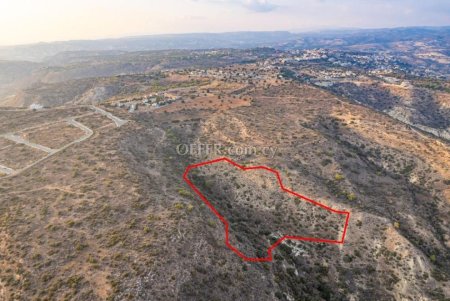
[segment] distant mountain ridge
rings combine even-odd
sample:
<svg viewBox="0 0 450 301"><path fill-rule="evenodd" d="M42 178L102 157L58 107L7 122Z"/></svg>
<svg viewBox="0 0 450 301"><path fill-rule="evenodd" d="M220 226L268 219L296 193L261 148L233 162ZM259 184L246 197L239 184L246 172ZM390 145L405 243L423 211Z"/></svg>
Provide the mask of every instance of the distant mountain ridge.
<svg viewBox="0 0 450 301"><path fill-rule="evenodd" d="M17 60L40 61L62 52L87 51L141 51L179 49L195 50L200 49L231 48L241 49L268 46L274 46L279 43L291 41L298 36L289 32L277 31L273 32L246 32L212 33L174 34L166 35L155 35L96 40L79 40L12 46L0 47L0 60Z"/></svg>
<svg viewBox="0 0 450 301"><path fill-rule="evenodd" d="M140 36L111 39L89 40L78 40L0 47L0 60L11 60L42 61L63 52L122 52L179 49L195 50L204 49L231 48L240 49L260 47L288 48L293 47L309 48L320 47L344 47L358 44L387 43L398 41L428 39L436 39L443 43L448 43L450 39L450 26L443 27L406 27L398 28L327 30L314 32L298 33L292 33L287 31L245 32L207 33L173 34ZM337 45L333 42L337 39L343 39L342 43Z"/></svg>

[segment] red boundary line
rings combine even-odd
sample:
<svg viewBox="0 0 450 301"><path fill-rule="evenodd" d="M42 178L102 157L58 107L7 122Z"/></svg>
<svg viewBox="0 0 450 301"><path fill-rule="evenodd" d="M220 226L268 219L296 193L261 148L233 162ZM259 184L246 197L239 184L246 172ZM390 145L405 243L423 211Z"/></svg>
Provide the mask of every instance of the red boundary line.
<svg viewBox="0 0 450 301"><path fill-rule="evenodd" d="M187 167L183 175L183 178L186 182L221 221L224 225L225 231L225 244L240 257L246 261L255 262L269 262L273 260L272 251L285 240L295 240L336 244L343 244L346 234L350 216L350 212L346 211L339 211L297 193L284 187L279 172L265 166L257 166L245 167L240 165L228 158L224 157L213 160L187 166ZM262 258L258 257L247 257L229 242L229 223L214 207L192 182L188 178L188 173L193 169L203 166L220 162L225 161L244 171L258 169L263 169L273 173L276 175L278 182L282 190L297 197L313 204L331 212L338 214L346 215L346 218L342 236L340 240L333 240L310 237L306 237L285 235L280 238L268 248L267 257Z"/></svg>

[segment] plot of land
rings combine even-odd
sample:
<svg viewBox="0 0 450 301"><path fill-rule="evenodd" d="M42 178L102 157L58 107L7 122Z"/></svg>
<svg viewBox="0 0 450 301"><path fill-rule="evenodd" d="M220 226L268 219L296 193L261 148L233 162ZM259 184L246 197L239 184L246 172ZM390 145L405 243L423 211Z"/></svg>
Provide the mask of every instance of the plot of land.
<svg viewBox="0 0 450 301"><path fill-rule="evenodd" d="M21 137L33 143L39 144L53 149L58 149L68 144L77 139L81 138L85 134L82 130L65 122L60 122L47 126L21 132Z"/></svg>
<svg viewBox="0 0 450 301"><path fill-rule="evenodd" d="M0 149L0 164L5 166L16 170L23 168L44 157L49 154L45 152L22 144L13 143L10 147L6 148Z"/></svg>
<svg viewBox="0 0 450 301"><path fill-rule="evenodd" d="M33 111L29 110L9 112L4 111L0 111L0 134L4 134L12 132L16 132L24 129L39 126L45 123L49 123L59 121L63 121L63 119L74 116L90 113L91 109L87 107L75 107L73 108L61 108L50 110Z"/></svg>
<svg viewBox="0 0 450 301"><path fill-rule="evenodd" d="M345 223L349 213L334 211L321 204L306 200L284 191L275 173L269 170L262 168L243 170L226 161L220 161L198 167L194 169L191 176L192 182L207 198L220 215L229 223L229 241L231 249L236 248L238 253L242 253L244 259L265 258L269 255L268 251L274 243L285 236L295 237L300 240L339 243L343 242ZM249 230L256 225L258 231Z"/></svg>
<svg viewBox="0 0 450 301"><path fill-rule="evenodd" d="M104 116L99 114L92 114L83 117L77 118L75 119L79 122L80 122L88 127L92 129L97 129L104 126L108 125L112 125L113 123L111 120Z"/></svg>

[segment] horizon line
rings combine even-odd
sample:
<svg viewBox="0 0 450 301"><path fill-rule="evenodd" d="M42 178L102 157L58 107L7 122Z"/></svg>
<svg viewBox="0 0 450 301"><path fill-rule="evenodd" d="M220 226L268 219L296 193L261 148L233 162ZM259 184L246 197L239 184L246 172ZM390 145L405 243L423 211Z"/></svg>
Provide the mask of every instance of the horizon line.
<svg viewBox="0 0 450 301"><path fill-rule="evenodd" d="M288 33L293 35L334 31L353 31L376 30L418 28L443 28L450 27L450 23L449 25L436 26L424 25L382 27L322 27L298 29L274 30L245 30L237 31L197 32L187 32L165 33L133 34L121 36L113 37L84 38L76 39L60 40L42 41L26 43L12 44L0 44L0 48L10 48L17 47L64 43L77 42L90 42L99 41L116 40L149 37L155 37L192 35L211 34L215 34L219 35L223 34L240 33Z"/></svg>

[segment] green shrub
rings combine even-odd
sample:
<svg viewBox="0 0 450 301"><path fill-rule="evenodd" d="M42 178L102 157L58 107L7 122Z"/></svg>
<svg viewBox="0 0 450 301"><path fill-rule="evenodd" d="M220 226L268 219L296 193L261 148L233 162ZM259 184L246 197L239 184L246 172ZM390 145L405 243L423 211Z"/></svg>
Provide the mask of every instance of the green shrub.
<svg viewBox="0 0 450 301"><path fill-rule="evenodd" d="M176 203L174 206L174 208L180 210L184 208L184 204L182 203Z"/></svg>
<svg viewBox="0 0 450 301"><path fill-rule="evenodd" d="M346 197L349 201L353 201L356 200L356 195L353 193L348 193L347 192Z"/></svg>
<svg viewBox="0 0 450 301"><path fill-rule="evenodd" d="M344 176L342 174L338 173L336 173L334 177L334 178L336 181L340 181L344 179Z"/></svg>
<svg viewBox="0 0 450 301"><path fill-rule="evenodd" d="M178 190L178 194L183 197L188 198L192 198L193 196L190 192L185 189L181 188L179 189Z"/></svg>

